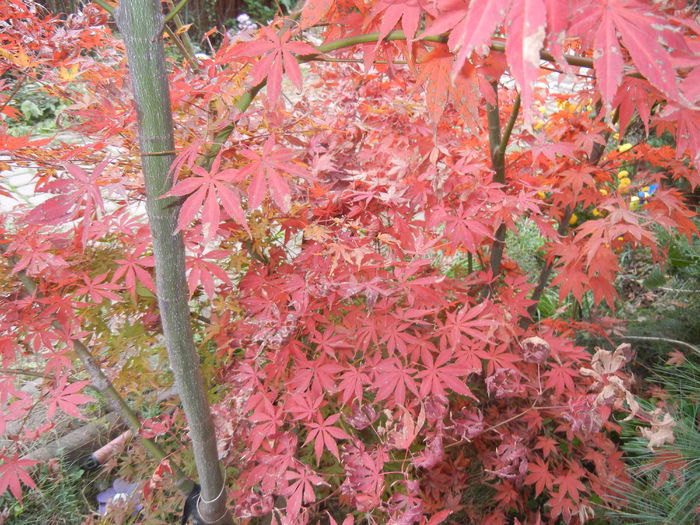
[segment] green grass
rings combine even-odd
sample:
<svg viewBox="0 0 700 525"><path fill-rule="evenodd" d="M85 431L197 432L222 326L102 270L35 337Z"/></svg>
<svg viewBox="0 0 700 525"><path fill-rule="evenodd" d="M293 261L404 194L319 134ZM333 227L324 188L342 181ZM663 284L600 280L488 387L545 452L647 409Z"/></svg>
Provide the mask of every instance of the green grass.
<svg viewBox="0 0 700 525"><path fill-rule="evenodd" d="M32 476L37 484L39 490L28 490L24 486L22 504L18 501L8 492L0 497L0 513L7 513L6 524L27 525L78 525L83 523L85 516L89 514L97 507L95 497L100 488L94 474L85 474L83 470L75 465L58 463L52 468L42 465Z"/></svg>

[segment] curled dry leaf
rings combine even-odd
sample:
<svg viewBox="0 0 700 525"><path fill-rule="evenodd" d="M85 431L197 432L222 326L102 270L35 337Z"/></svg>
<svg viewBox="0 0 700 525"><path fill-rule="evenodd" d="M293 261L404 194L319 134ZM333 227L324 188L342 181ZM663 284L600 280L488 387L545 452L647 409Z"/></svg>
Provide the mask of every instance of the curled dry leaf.
<svg viewBox="0 0 700 525"><path fill-rule="evenodd" d="M648 446L649 450L653 451L655 447L659 447L665 444L672 444L676 440L672 430L677 424L669 413L662 413L661 409L656 409L652 414L651 428L640 428L643 437L649 440Z"/></svg>
<svg viewBox="0 0 700 525"><path fill-rule="evenodd" d="M593 377L596 381L591 388L599 392L594 402L594 406L609 406L622 410L626 401L629 412L624 421L632 419L640 411L640 407L633 395L628 389L625 383L625 379L619 375L620 369L632 359L632 353L630 345L626 343L620 345L612 352L598 348L591 361L591 368L580 368L581 376Z"/></svg>
<svg viewBox="0 0 700 525"><path fill-rule="evenodd" d="M633 354L631 347L627 342L618 346L614 352L607 351L598 347L591 361L591 369L601 376L617 373L624 365L631 361Z"/></svg>
<svg viewBox="0 0 700 525"><path fill-rule="evenodd" d="M550 344L545 340L537 336L533 336L525 339L522 341L521 346L524 352L523 357L526 362L541 364L546 361L550 354L551 350Z"/></svg>

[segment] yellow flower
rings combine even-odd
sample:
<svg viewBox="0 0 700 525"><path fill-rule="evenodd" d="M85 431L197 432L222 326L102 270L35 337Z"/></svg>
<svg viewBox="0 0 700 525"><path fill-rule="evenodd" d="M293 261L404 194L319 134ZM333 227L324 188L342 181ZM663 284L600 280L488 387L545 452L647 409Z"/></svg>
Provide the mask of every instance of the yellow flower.
<svg viewBox="0 0 700 525"><path fill-rule="evenodd" d="M578 218L576 214L574 214L576 213L572 214L570 218L569 223L570 226L574 226L577 222Z"/></svg>
<svg viewBox="0 0 700 525"><path fill-rule="evenodd" d="M617 178L619 179L628 178L629 176L629 172L626 170L622 170L617 174Z"/></svg>
<svg viewBox="0 0 700 525"><path fill-rule="evenodd" d="M546 197L546 193L543 191L538 191L536 195L542 199L545 199Z"/></svg>
<svg viewBox="0 0 700 525"><path fill-rule="evenodd" d="M638 210L640 205L640 200L638 196L633 196L631 197L630 208L633 212L634 211Z"/></svg>
<svg viewBox="0 0 700 525"><path fill-rule="evenodd" d="M539 120L534 123L533 128L535 131L539 130L544 127L544 122L540 120Z"/></svg>
<svg viewBox="0 0 700 525"><path fill-rule="evenodd" d="M623 153L629 150L633 147L632 144L628 143L623 144L618 146L618 151L621 153Z"/></svg>
<svg viewBox="0 0 700 525"><path fill-rule="evenodd" d="M606 196L608 195L608 191L606 189L602 188L600 190L599 188L599 193L604 196Z"/></svg>
<svg viewBox="0 0 700 525"><path fill-rule="evenodd" d="M602 216L602 213L596 208L592 211L593 216L598 217Z"/></svg>
<svg viewBox="0 0 700 525"><path fill-rule="evenodd" d="M628 186L630 186L631 182L632 181L628 178L623 178L618 181L618 190L623 194L627 193L629 190Z"/></svg>
<svg viewBox="0 0 700 525"><path fill-rule="evenodd" d="M616 132L612 135L614 140L619 140L619 134L620 133Z"/></svg>

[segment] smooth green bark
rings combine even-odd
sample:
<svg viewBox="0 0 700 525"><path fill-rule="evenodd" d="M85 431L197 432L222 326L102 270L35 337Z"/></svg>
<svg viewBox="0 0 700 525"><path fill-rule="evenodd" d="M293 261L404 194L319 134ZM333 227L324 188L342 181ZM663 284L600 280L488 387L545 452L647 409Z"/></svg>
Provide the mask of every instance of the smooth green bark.
<svg viewBox="0 0 700 525"><path fill-rule="evenodd" d="M138 118L139 138L147 196L147 209L153 241L158 301L163 332L176 384L189 426L193 450L201 487L201 499L198 506L202 519L207 523L220 525L232 523L226 509L226 494L216 448L214 427L192 334L185 269L185 252L182 236L175 233L179 209L179 200L161 197L171 189L172 179L167 175L175 155L153 153L172 152L174 148L172 115L162 39L164 23L159 0L122 0L115 13L115 18L124 39Z"/></svg>

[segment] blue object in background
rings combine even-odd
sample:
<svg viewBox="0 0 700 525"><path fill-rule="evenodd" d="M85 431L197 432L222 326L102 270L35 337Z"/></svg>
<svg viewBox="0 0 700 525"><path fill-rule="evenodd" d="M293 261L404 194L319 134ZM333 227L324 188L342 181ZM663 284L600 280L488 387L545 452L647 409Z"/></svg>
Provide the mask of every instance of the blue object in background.
<svg viewBox="0 0 700 525"><path fill-rule="evenodd" d="M113 505L138 504L134 513L138 512L143 507L138 503L138 494L136 490L140 485L140 483L130 483L118 478L113 482L113 486L97 494L96 498L99 505L98 513L102 515L107 515L108 505Z"/></svg>
<svg viewBox="0 0 700 525"><path fill-rule="evenodd" d="M648 199L651 195L653 195L658 188L658 184L654 184L649 186L641 189L643 190L638 192L638 195L640 199L644 200Z"/></svg>

